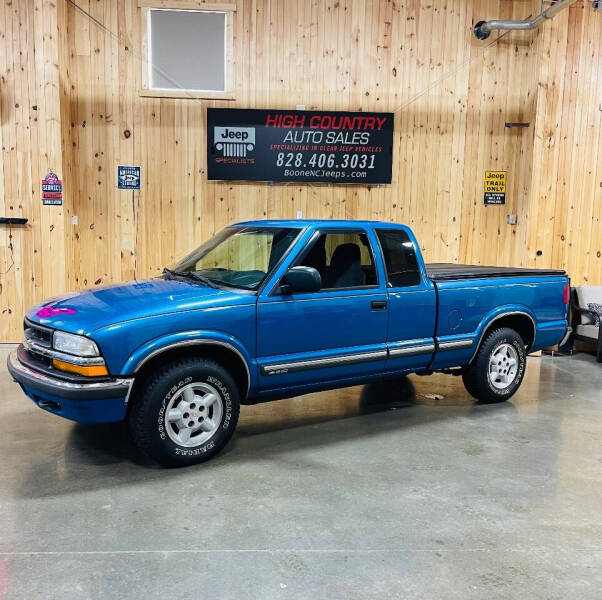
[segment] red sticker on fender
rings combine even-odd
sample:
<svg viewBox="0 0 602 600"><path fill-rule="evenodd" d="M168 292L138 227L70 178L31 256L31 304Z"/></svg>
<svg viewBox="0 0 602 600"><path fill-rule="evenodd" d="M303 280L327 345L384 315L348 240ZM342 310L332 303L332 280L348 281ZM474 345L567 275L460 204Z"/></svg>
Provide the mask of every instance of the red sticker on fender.
<svg viewBox="0 0 602 600"><path fill-rule="evenodd" d="M53 307L49 306L41 309L35 314L41 318L48 318L52 316L68 314L74 314L77 312L71 308L57 307Z"/></svg>

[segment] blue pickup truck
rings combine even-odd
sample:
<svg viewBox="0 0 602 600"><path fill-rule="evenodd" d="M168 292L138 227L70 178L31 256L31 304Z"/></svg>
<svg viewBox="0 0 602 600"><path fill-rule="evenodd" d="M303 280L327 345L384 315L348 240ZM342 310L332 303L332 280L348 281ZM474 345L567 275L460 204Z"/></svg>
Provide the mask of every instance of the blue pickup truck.
<svg viewBox="0 0 602 600"><path fill-rule="evenodd" d="M31 309L24 319L24 341L8 358L8 368L13 377L40 408L83 424L127 420L137 446L164 466L176 466L203 462L218 453L232 437L242 405L412 373L429 374L436 371L461 375L468 392L482 402L507 401L518 389L525 373L527 353L558 343L567 331L569 280L563 271L424 263L417 241L409 227L386 222L273 220L245 222L229 226L156 278L96 288L51 299Z"/></svg>

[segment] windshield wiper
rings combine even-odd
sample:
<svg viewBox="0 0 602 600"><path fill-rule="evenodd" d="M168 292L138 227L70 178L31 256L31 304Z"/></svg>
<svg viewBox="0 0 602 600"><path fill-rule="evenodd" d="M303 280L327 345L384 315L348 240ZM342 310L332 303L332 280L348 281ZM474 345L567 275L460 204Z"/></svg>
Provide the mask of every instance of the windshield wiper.
<svg viewBox="0 0 602 600"><path fill-rule="evenodd" d="M181 277L191 279L207 286L215 289L219 289L219 286L215 282L208 278L204 277L200 275L195 272L188 272L173 270L166 267L163 269L163 273L168 275L172 277Z"/></svg>

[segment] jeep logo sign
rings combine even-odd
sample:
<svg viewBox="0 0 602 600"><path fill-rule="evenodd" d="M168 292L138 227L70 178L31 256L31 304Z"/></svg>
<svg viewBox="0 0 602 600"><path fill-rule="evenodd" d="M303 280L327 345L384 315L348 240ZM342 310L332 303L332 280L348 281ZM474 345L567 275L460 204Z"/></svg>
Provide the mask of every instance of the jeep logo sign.
<svg viewBox="0 0 602 600"><path fill-rule="evenodd" d="M255 140L255 128L249 127L232 127L214 126L214 141L216 149L221 152L223 156L247 157L247 152L254 150Z"/></svg>
<svg viewBox="0 0 602 600"><path fill-rule="evenodd" d="M247 141L254 144L255 142L255 128L237 127L222 127L216 126L214 129L214 143L232 141Z"/></svg>

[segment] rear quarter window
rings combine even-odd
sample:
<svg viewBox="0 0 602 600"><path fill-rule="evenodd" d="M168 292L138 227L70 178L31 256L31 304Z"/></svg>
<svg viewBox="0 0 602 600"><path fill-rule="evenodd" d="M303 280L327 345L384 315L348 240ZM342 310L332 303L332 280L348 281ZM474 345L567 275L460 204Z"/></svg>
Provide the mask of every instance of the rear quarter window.
<svg viewBox="0 0 602 600"><path fill-rule="evenodd" d="M381 246L387 274L387 279L389 287L401 287L414 286L420 284L420 275L414 245L405 231L396 229L394 230L381 230L375 230Z"/></svg>

